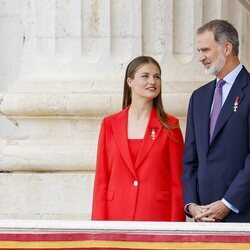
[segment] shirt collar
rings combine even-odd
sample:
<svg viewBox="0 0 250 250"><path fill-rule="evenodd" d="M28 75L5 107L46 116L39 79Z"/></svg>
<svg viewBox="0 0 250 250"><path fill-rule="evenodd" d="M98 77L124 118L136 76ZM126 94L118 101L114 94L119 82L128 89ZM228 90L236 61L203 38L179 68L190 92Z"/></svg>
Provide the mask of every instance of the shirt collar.
<svg viewBox="0 0 250 250"><path fill-rule="evenodd" d="M239 73L243 67L240 63L237 67L236 67L223 78L226 82L227 83L231 84L232 86L234 82ZM217 83L219 79L217 77Z"/></svg>

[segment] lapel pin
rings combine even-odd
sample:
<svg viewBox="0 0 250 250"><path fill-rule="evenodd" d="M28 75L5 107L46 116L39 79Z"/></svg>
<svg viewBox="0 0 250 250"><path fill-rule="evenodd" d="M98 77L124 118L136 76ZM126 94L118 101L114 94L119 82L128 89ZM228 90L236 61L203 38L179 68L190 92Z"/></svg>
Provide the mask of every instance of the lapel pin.
<svg viewBox="0 0 250 250"><path fill-rule="evenodd" d="M236 112L238 108L238 106L239 96L236 96L234 104L234 109L233 107L234 112Z"/></svg>
<svg viewBox="0 0 250 250"><path fill-rule="evenodd" d="M152 128L151 131L151 136L152 140L155 140L156 136L156 132L154 128Z"/></svg>

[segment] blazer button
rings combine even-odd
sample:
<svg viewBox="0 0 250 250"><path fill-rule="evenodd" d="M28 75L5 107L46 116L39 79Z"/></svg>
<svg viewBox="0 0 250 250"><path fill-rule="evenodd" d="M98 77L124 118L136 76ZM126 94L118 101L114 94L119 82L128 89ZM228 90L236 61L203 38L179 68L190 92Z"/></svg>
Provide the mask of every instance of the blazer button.
<svg viewBox="0 0 250 250"><path fill-rule="evenodd" d="M138 186L138 184L139 184L137 180L136 179L133 183L134 186Z"/></svg>

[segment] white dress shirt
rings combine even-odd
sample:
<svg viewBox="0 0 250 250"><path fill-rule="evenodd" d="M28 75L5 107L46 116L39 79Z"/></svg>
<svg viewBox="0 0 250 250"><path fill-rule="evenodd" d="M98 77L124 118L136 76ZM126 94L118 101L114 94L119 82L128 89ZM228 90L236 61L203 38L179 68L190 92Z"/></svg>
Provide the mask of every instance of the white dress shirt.
<svg viewBox="0 0 250 250"><path fill-rule="evenodd" d="M236 79L243 66L240 63L235 69L230 72L222 79L227 82L223 85L222 90L222 107L224 103ZM223 198L222 201L227 207L236 213L239 213L239 210ZM214 105L212 105L211 110L213 106ZM218 78L217 81L219 80Z"/></svg>

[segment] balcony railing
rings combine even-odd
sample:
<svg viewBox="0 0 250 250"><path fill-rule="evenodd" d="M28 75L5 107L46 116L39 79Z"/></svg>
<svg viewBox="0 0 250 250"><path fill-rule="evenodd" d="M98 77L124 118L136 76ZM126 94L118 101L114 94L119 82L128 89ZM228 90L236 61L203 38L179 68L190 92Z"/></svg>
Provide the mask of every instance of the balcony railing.
<svg viewBox="0 0 250 250"><path fill-rule="evenodd" d="M137 222L87 221L67 221L63 220L59 221L31 220L0 220L0 249L83 249L168 249L203 250L207 249L220 250L250 250L250 223L218 223L170 222Z"/></svg>

